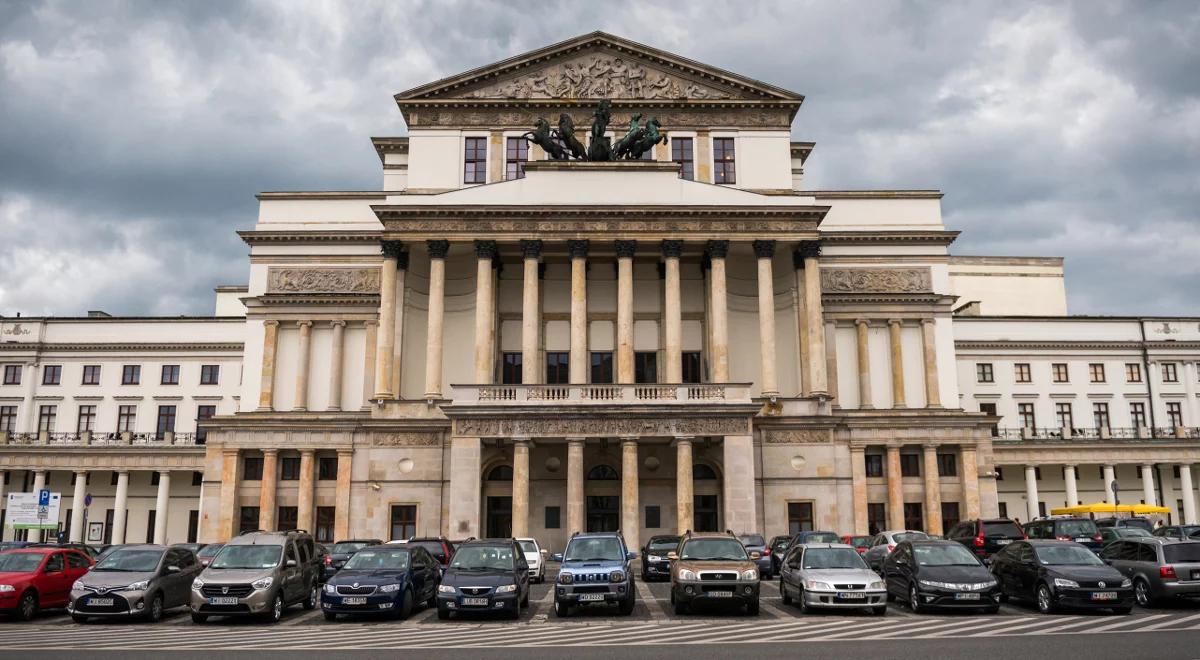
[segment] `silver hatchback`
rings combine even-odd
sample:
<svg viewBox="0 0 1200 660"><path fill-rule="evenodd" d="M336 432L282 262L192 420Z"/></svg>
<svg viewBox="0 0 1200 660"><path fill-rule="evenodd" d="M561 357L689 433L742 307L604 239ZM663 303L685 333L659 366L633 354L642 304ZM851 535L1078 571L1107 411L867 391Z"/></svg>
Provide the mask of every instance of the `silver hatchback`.
<svg viewBox="0 0 1200 660"><path fill-rule="evenodd" d="M869 569L857 551L848 544L801 544L790 548L781 565L780 588L783 603L787 605L796 599L803 613L818 608L867 608L877 615L885 615L887 610L887 590L883 579L875 572Z"/></svg>
<svg viewBox="0 0 1200 660"><path fill-rule="evenodd" d="M202 569L191 549L158 545L129 545L118 548L101 559L91 570L72 585L68 610L76 623L84 623L93 618L126 617L139 617L153 622L161 619L165 611L188 605L190 584Z"/></svg>

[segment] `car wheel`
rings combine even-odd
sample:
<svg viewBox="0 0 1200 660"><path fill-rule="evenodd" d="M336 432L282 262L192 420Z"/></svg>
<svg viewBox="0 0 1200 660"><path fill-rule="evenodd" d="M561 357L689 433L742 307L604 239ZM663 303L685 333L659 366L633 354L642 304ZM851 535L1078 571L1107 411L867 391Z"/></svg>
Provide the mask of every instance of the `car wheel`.
<svg viewBox="0 0 1200 660"><path fill-rule="evenodd" d="M319 590L317 584L314 582L306 598L303 602L303 609L310 611L316 608L319 602Z"/></svg>
<svg viewBox="0 0 1200 660"><path fill-rule="evenodd" d="M619 613L624 616L628 616L633 613L635 605L635 598L631 595L627 598L619 603Z"/></svg>
<svg viewBox="0 0 1200 660"><path fill-rule="evenodd" d="M451 617L451 613L448 608L438 606L437 617L440 620L449 620Z"/></svg>
<svg viewBox="0 0 1200 660"><path fill-rule="evenodd" d="M153 623L161 620L163 615L163 598L162 594L156 594L153 598L148 609L147 608L146 620Z"/></svg>
<svg viewBox="0 0 1200 660"><path fill-rule="evenodd" d="M38 603L37 594L31 591L27 591L22 597L18 605L17 612L17 617L23 621L31 621L37 616L38 610Z"/></svg>
<svg viewBox="0 0 1200 660"><path fill-rule="evenodd" d="M399 610L399 618L406 619L411 615L413 608L413 595L411 591L406 589L403 596L401 608Z"/></svg>
<svg viewBox="0 0 1200 660"><path fill-rule="evenodd" d="M337 614L332 612L324 612L324 616L325 620L331 622L337 620Z"/></svg>
<svg viewBox="0 0 1200 660"><path fill-rule="evenodd" d="M1036 592L1036 602L1039 612L1046 614L1054 613L1055 607L1051 593L1048 586L1044 583L1038 585Z"/></svg>
<svg viewBox="0 0 1200 660"><path fill-rule="evenodd" d="M529 591L527 590L521 599L519 604L519 608L527 608L529 605Z"/></svg>
<svg viewBox="0 0 1200 660"><path fill-rule="evenodd" d="M923 608L920 602L919 594L916 585L912 584L909 591L909 601L910 609L914 614L923 612Z"/></svg>
<svg viewBox="0 0 1200 660"><path fill-rule="evenodd" d="M792 605L792 597L788 594L785 583L781 579L779 589L781 596L782 603L785 605Z"/></svg>
<svg viewBox="0 0 1200 660"><path fill-rule="evenodd" d="M885 604L881 606L877 606L872 608L872 613L877 616L886 616L888 608Z"/></svg>
<svg viewBox="0 0 1200 660"><path fill-rule="evenodd" d="M1143 579L1140 578L1134 581L1134 592L1137 604L1142 607L1146 608L1150 608L1154 606L1154 602L1148 583Z"/></svg>
<svg viewBox="0 0 1200 660"><path fill-rule="evenodd" d="M273 601L271 609L263 615L264 620L271 623L276 623L281 620L284 608L284 602L281 594L276 594Z"/></svg>
<svg viewBox="0 0 1200 660"><path fill-rule="evenodd" d="M808 605L803 588L800 588L797 592L796 600L798 601L798 604L801 614L813 614L813 609Z"/></svg>
<svg viewBox="0 0 1200 660"><path fill-rule="evenodd" d="M557 618L567 618L570 614L570 608L567 604L556 600L554 610Z"/></svg>
<svg viewBox="0 0 1200 660"><path fill-rule="evenodd" d="M751 616L755 616L759 615L760 609L760 605L757 599L747 604L746 608L747 614Z"/></svg>
<svg viewBox="0 0 1200 660"><path fill-rule="evenodd" d="M86 624L90 619L86 616L78 614L72 614L71 616L72 620L76 623L82 624Z"/></svg>
<svg viewBox="0 0 1200 660"><path fill-rule="evenodd" d="M191 615L192 622L195 624L205 624L208 620L208 615L196 613L193 612Z"/></svg>

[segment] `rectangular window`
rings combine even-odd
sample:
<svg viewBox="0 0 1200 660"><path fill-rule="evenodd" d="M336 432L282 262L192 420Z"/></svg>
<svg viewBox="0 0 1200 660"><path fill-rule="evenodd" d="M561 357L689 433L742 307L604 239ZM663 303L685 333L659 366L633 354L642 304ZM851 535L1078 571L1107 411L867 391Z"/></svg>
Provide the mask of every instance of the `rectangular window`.
<svg viewBox="0 0 1200 660"><path fill-rule="evenodd" d="M81 385L99 385L100 381L101 365L84 365L83 368Z"/></svg>
<svg viewBox="0 0 1200 660"><path fill-rule="evenodd" d="M243 459L243 481L261 481L263 474L263 465L264 467L263 457L259 456L245 456Z"/></svg>
<svg viewBox="0 0 1200 660"><path fill-rule="evenodd" d="M994 383L994 378L993 365L990 363L976 363L977 378L977 382L982 383Z"/></svg>
<svg viewBox="0 0 1200 660"><path fill-rule="evenodd" d="M1020 383L1032 383L1031 368L1029 363L1016 363L1014 366L1014 370L1015 382Z"/></svg>
<svg viewBox="0 0 1200 660"><path fill-rule="evenodd" d="M1007 511L1007 503L1002 501L998 503L998 509L999 517L1004 518L1008 518Z"/></svg>
<svg viewBox="0 0 1200 660"><path fill-rule="evenodd" d="M278 506L277 530L282 531L289 531L297 529L298 525L298 507L294 506Z"/></svg>
<svg viewBox="0 0 1200 660"><path fill-rule="evenodd" d="M544 512L544 527L547 529L558 529L562 526L560 522L561 516L561 510L559 506L546 506Z"/></svg>
<svg viewBox="0 0 1200 660"><path fill-rule="evenodd" d="M199 510L190 510L189 515L186 542L189 543L195 543L198 537L199 519Z"/></svg>
<svg viewBox="0 0 1200 660"><path fill-rule="evenodd" d="M950 529L959 523L961 519L959 504L958 502L943 502L941 506L943 529Z"/></svg>
<svg viewBox="0 0 1200 660"><path fill-rule="evenodd" d="M416 535L417 509L416 505L391 505L391 539L395 540L408 539Z"/></svg>
<svg viewBox="0 0 1200 660"><path fill-rule="evenodd" d="M508 137L506 140L506 151L505 160L506 164L505 179L510 180L524 178L525 174L525 164L528 160L528 141L522 137Z"/></svg>
<svg viewBox="0 0 1200 660"><path fill-rule="evenodd" d="M814 529L813 502L787 502L788 528L788 534L794 535L802 531L811 531Z"/></svg>
<svg viewBox="0 0 1200 660"><path fill-rule="evenodd" d="M957 476L957 456L952 453L938 453L936 457L938 466L938 473L939 477L953 477Z"/></svg>
<svg viewBox="0 0 1200 660"><path fill-rule="evenodd" d="M5 405L7 406L0 406L0 432L8 432L12 433L16 431L17 406Z"/></svg>
<svg viewBox="0 0 1200 660"><path fill-rule="evenodd" d="M1166 402L1166 413L1171 427L1182 427L1184 426L1181 402Z"/></svg>
<svg viewBox="0 0 1200 660"><path fill-rule="evenodd" d="M867 477L884 477L884 456L881 454L867 454L864 456L865 462L865 472Z"/></svg>
<svg viewBox="0 0 1200 660"><path fill-rule="evenodd" d="M1056 403L1055 406L1056 421L1059 428L1063 428L1070 429L1074 428L1073 424L1072 403Z"/></svg>
<svg viewBox="0 0 1200 660"><path fill-rule="evenodd" d="M334 529L336 514L336 507L316 507L316 520L315 541L319 543L331 543L335 541L334 536Z"/></svg>
<svg viewBox="0 0 1200 660"><path fill-rule="evenodd" d="M1036 428L1036 419L1033 403L1018 403L1018 417L1023 428L1032 429Z"/></svg>
<svg viewBox="0 0 1200 660"><path fill-rule="evenodd" d="M661 527L661 510L659 506L655 505L649 505L645 507L645 527L649 529L656 529Z"/></svg>
<svg viewBox="0 0 1200 660"><path fill-rule="evenodd" d="M569 384L569 352L546 352L546 384Z"/></svg>
<svg viewBox="0 0 1200 660"><path fill-rule="evenodd" d="M200 383L202 385L217 385L219 381L219 365L202 365Z"/></svg>
<svg viewBox="0 0 1200 660"><path fill-rule="evenodd" d="M694 168L693 139L689 137L684 138L671 138L672 160L680 165L679 177L688 180L694 180Z"/></svg>
<svg viewBox="0 0 1200 660"><path fill-rule="evenodd" d="M163 365L161 372L161 384L166 385L179 385L179 375L180 369L179 365Z"/></svg>
<svg viewBox="0 0 1200 660"><path fill-rule="evenodd" d="M4 366L3 385L19 385L21 381L22 365L9 364Z"/></svg>
<svg viewBox="0 0 1200 660"><path fill-rule="evenodd" d="M280 480L287 481L295 481L300 479L300 465L301 461L300 457L292 456L288 456L279 458L280 472Z"/></svg>
<svg viewBox="0 0 1200 660"><path fill-rule="evenodd" d="M1095 428L1100 429L1105 429L1110 428L1109 412L1107 403L1099 402L1093 404L1093 415Z"/></svg>
<svg viewBox="0 0 1200 660"><path fill-rule="evenodd" d="M42 405L39 409L39 419L38 428L39 432L53 432L55 426L57 411L57 405Z"/></svg>
<svg viewBox="0 0 1200 660"><path fill-rule="evenodd" d="M140 383L140 365L124 365L122 368L122 385L136 385Z"/></svg>
<svg viewBox="0 0 1200 660"><path fill-rule="evenodd" d="M486 183L486 175L487 137L466 137L465 141L464 162L464 183L469 184Z"/></svg>
<svg viewBox="0 0 1200 660"><path fill-rule="evenodd" d="M721 184L732 184L736 183L735 166L735 138L713 138L714 178L714 183Z"/></svg>
<svg viewBox="0 0 1200 660"><path fill-rule="evenodd" d="M1146 419L1145 404L1140 402L1133 402L1129 404L1131 421L1134 428L1147 427Z"/></svg>
<svg viewBox="0 0 1200 660"><path fill-rule="evenodd" d="M199 471L192 471L191 485L194 487L200 487L203 483L203 472Z"/></svg>
<svg viewBox="0 0 1200 660"><path fill-rule="evenodd" d="M657 372L657 352L635 352L635 383L655 383L658 381Z"/></svg>
<svg viewBox="0 0 1200 660"><path fill-rule="evenodd" d="M877 534L881 531L887 528L886 507L885 503L868 503L867 507L868 523L868 531L872 534Z"/></svg>
<svg viewBox="0 0 1200 660"><path fill-rule="evenodd" d="M59 385L61 381L61 365L45 365L43 368L43 374L42 385Z"/></svg>
<svg viewBox="0 0 1200 660"><path fill-rule="evenodd" d="M197 407L197 423L195 437L197 444L205 444L207 437L207 430L201 427L200 422L210 419L215 415L216 409L216 405L201 405Z"/></svg>
<svg viewBox="0 0 1200 660"><path fill-rule="evenodd" d="M96 409L96 405L80 405L78 410L77 427L77 433L90 432L95 430Z"/></svg>
<svg viewBox="0 0 1200 660"><path fill-rule="evenodd" d="M1125 366L1126 381L1132 383L1138 383L1142 382L1141 367L1140 363L1126 363Z"/></svg>
<svg viewBox="0 0 1200 660"><path fill-rule="evenodd" d="M921 477L921 457L917 454L902 453L900 456L901 474L902 477Z"/></svg>
<svg viewBox="0 0 1200 660"><path fill-rule="evenodd" d="M979 408L981 413L992 416L997 416L997 404L993 403L980 403ZM993 437L997 437L999 434L999 424L993 424L991 428Z"/></svg>
<svg viewBox="0 0 1200 660"><path fill-rule="evenodd" d="M1065 383L1069 382L1069 378L1068 365L1065 363L1054 363L1052 366L1052 380L1056 383Z"/></svg>
<svg viewBox="0 0 1200 660"><path fill-rule="evenodd" d="M337 480L338 464L338 456L322 456L317 458L318 480L333 481Z"/></svg>
<svg viewBox="0 0 1200 660"><path fill-rule="evenodd" d="M903 504L904 520L905 529L914 530L924 530L923 509L921 503L907 502Z"/></svg>
<svg viewBox="0 0 1200 660"><path fill-rule="evenodd" d="M697 351L690 351L681 353L682 363L681 375L684 383L698 383L703 382L702 369L701 353Z"/></svg>
<svg viewBox="0 0 1200 660"><path fill-rule="evenodd" d="M1102 383L1106 382L1105 367L1104 363L1089 363L1089 372L1090 382L1095 383Z"/></svg>
<svg viewBox="0 0 1200 660"><path fill-rule="evenodd" d="M117 432L134 432L136 419L136 405L120 405L118 409L118 421Z"/></svg>
<svg viewBox="0 0 1200 660"><path fill-rule="evenodd" d="M166 432L174 432L176 419L176 406L172 405L161 405L158 409L158 415L156 427L156 439L163 439Z"/></svg>
<svg viewBox="0 0 1200 660"><path fill-rule="evenodd" d="M1162 363L1162 381L1165 383L1178 383L1177 365L1174 363Z"/></svg>
<svg viewBox="0 0 1200 660"><path fill-rule="evenodd" d="M591 360L591 374L590 382L594 384L605 384L613 382L613 367L612 360L613 356L612 352L592 352L590 356Z"/></svg>
<svg viewBox="0 0 1200 660"><path fill-rule="evenodd" d="M240 506L239 523L239 534L250 532L259 529L260 508L256 506Z"/></svg>
<svg viewBox="0 0 1200 660"><path fill-rule="evenodd" d="M522 366L523 356L521 352L506 352L502 354L501 373L501 384L521 384L523 380Z"/></svg>
<svg viewBox="0 0 1200 660"><path fill-rule="evenodd" d="M154 542L154 529L157 510L152 509L148 511L146 535L145 543L149 544Z"/></svg>

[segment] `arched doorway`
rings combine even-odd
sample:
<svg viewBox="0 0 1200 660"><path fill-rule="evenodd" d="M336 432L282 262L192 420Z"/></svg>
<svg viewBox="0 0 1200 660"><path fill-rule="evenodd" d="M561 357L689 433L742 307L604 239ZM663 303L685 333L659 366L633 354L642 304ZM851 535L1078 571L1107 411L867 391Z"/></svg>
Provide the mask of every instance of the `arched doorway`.
<svg viewBox="0 0 1200 660"><path fill-rule="evenodd" d="M693 531L720 531L720 506L719 495L721 488L718 474L714 468L704 463L695 463L693 467Z"/></svg>
<svg viewBox="0 0 1200 660"><path fill-rule="evenodd" d="M512 536L512 505L511 486L513 478L513 467L504 463L490 468L485 475L485 533L488 538L505 538Z"/></svg>
<svg viewBox="0 0 1200 660"><path fill-rule="evenodd" d="M619 474L612 466L601 464L593 467L586 475L588 494L586 498L586 532L599 532L618 531L620 524L620 495L611 493L619 491Z"/></svg>

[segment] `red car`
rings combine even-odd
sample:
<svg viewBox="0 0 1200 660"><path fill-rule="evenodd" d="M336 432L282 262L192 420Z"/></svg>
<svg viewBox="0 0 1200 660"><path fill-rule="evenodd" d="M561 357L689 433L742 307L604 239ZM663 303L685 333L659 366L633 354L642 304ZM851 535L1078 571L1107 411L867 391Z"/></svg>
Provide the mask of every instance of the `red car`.
<svg viewBox="0 0 1200 660"><path fill-rule="evenodd" d="M852 546L860 555L865 553L870 544L873 537L868 535L842 535L842 542Z"/></svg>
<svg viewBox="0 0 1200 660"><path fill-rule="evenodd" d="M0 553L0 613L13 615L25 621L33 619L41 609L63 608L67 606L72 585L90 569L94 561L78 550L40 547L11 550Z"/></svg>

